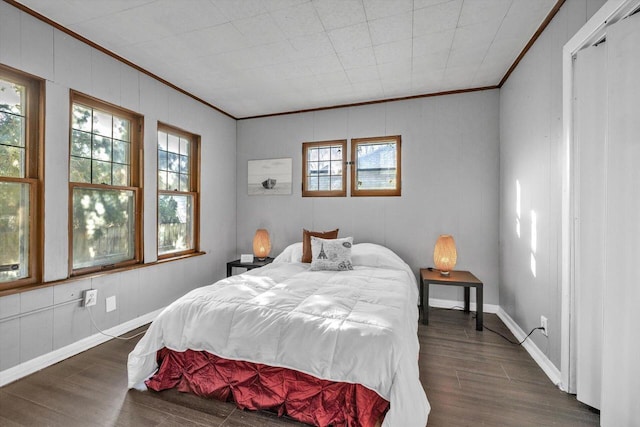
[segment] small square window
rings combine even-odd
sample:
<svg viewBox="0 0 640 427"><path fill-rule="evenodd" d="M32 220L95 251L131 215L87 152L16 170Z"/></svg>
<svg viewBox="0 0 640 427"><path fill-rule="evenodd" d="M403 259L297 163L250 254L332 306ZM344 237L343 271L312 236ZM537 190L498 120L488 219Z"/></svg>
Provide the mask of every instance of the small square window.
<svg viewBox="0 0 640 427"><path fill-rule="evenodd" d="M351 173L351 196L401 196L401 136L390 136L388 137L360 138L351 140L352 159L353 163Z"/></svg>
<svg viewBox="0 0 640 427"><path fill-rule="evenodd" d="M311 142L303 143L303 172L302 197L346 197L346 140L337 140L335 141Z"/></svg>

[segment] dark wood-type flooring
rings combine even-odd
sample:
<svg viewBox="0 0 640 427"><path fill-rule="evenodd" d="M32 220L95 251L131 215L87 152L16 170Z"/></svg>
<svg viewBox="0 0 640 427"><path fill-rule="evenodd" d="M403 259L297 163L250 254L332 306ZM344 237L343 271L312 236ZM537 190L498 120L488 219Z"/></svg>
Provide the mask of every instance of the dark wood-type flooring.
<svg viewBox="0 0 640 427"><path fill-rule="evenodd" d="M432 408L428 423L429 427L482 426L598 426L600 417L573 397L556 388L522 347L511 344L487 330L475 332L475 322L471 315L458 311L433 309L430 314L430 326L419 325L421 380ZM203 426L298 426L302 424L264 412L239 411L232 403L212 401L173 391L158 393L127 390L126 359L138 338L127 342L112 340L0 389L0 426ZM515 340L496 315L485 315L485 325L498 330Z"/></svg>

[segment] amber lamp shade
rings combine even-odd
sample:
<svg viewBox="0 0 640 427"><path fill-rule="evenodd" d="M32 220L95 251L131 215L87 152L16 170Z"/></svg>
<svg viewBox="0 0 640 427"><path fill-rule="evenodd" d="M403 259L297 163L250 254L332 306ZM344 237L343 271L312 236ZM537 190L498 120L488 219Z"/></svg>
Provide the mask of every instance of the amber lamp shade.
<svg viewBox="0 0 640 427"><path fill-rule="evenodd" d="M454 269L457 259L457 252L454 240L451 235L440 235L437 240L434 250L434 262L436 269L440 270L441 275L448 276L450 271Z"/></svg>
<svg viewBox="0 0 640 427"><path fill-rule="evenodd" d="M254 256L260 260L264 260L269 255L271 248L270 240L268 231L265 229L258 229L254 237L253 242L253 250Z"/></svg>

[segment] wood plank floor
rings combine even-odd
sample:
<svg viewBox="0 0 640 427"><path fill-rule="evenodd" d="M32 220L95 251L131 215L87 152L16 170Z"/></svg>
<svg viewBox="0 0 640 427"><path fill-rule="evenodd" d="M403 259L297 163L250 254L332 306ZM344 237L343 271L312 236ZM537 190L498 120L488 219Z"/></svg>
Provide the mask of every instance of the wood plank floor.
<svg viewBox="0 0 640 427"><path fill-rule="evenodd" d="M430 326L419 326L421 380L432 407L428 427L448 426L599 426L599 416L573 397L557 390L523 348L508 343L502 338L488 331L477 332L471 315L462 312L433 309L430 314ZM172 391L159 393L127 391L126 360L138 339L126 342L113 340L4 387L0 389L0 426L226 426L301 426L299 423L264 412L239 411L233 404L211 401ZM514 339L496 315L485 315L485 325L498 330Z"/></svg>

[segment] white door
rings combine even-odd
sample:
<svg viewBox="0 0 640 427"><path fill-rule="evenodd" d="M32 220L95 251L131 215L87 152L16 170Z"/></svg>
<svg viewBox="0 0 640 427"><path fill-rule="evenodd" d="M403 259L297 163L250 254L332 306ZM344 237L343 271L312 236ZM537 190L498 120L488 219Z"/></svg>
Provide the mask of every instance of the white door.
<svg viewBox="0 0 640 427"><path fill-rule="evenodd" d="M575 96L574 125L577 150L575 166L576 251L575 264L576 351L576 385L577 399L595 408L600 408L602 367L603 291L605 284L605 203L607 112L607 42L579 51L575 62L574 90Z"/></svg>
<svg viewBox="0 0 640 427"><path fill-rule="evenodd" d="M604 286L603 306L604 310L603 329L601 425L607 427L630 426L640 426L640 331L638 327L638 313L640 309L640 49L640 14L635 14L607 28L607 86L608 108L606 214L606 280Z"/></svg>

